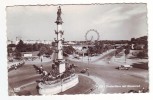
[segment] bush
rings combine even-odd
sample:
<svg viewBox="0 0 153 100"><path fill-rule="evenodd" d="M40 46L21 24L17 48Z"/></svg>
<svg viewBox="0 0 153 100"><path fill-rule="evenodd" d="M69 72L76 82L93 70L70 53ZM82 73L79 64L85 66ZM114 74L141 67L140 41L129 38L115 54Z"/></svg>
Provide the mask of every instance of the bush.
<svg viewBox="0 0 153 100"><path fill-rule="evenodd" d="M143 58L145 57L145 52L139 52L137 55L137 57L142 59Z"/></svg>

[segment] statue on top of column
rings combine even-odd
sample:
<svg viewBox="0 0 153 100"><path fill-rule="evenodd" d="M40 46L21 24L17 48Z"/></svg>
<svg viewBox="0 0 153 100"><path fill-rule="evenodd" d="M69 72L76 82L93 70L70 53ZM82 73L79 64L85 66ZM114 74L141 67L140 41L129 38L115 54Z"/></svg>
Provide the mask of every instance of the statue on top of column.
<svg viewBox="0 0 153 100"><path fill-rule="evenodd" d="M57 13L57 20L61 20L61 15L62 11L61 13L61 7L59 6Z"/></svg>

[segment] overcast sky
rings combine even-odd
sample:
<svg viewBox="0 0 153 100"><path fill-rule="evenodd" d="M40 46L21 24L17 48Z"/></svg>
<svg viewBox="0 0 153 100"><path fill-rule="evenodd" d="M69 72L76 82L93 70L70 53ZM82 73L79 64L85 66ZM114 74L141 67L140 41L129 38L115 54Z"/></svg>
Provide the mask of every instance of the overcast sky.
<svg viewBox="0 0 153 100"><path fill-rule="evenodd" d="M61 6L62 12L62 19L64 23L62 25L64 32L64 36L65 40L85 40L85 35L88 30L93 29L97 30L98 31L100 36L100 40L125 40L130 39L133 37L138 37L142 36L147 35L147 8L146 4L104 4L100 5L63 5ZM51 6L18 6L8 7L6 8L7 14L7 37L12 40L16 38L16 37L20 37L24 40L53 40L56 36L54 30L56 29L56 25L55 23L57 15L57 6L49 5Z"/></svg>

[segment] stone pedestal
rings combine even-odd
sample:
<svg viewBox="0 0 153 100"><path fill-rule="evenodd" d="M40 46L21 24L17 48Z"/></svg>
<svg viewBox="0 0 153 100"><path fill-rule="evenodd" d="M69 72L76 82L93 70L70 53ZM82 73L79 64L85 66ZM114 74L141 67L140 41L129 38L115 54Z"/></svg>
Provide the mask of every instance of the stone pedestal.
<svg viewBox="0 0 153 100"><path fill-rule="evenodd" d="M57 94L61 92L63 92L73 87L79 83L78 76L79 75L73 75L71 76L70 76L66 78L60 80L50 81L49 81L45 83L40 82L38 85L39 87L39 91L38 89L39 93L39 94L44 95L50 95Z"/></svg>

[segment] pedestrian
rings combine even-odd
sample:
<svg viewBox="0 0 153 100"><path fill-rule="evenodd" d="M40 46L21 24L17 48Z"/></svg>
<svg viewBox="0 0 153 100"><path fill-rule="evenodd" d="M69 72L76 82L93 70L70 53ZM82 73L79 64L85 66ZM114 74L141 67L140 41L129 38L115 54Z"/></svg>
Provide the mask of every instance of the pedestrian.
<svg viewBox="0 0 153 100"><path fill-rule="evenodd" d="M41 61L42 63L42 59L41 57Z"/></svg>
<svg viewBox="0 0 153 100"><path fill-rule="evenodd" d="M89 76L89 68L86 68L87 75Z"/></svg>
<svg viewBox="0 0 153 100"><path fill-rule="evenodd" d="M89 71L87 71L88 77L89 75Z"/></svg>
<svg viewBox="0 0 153 100"><path fill-rule="evenodd" d="M41 57L41 62L43 62L43 54Z"/></svg>

